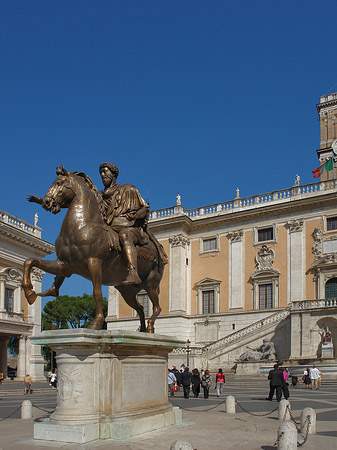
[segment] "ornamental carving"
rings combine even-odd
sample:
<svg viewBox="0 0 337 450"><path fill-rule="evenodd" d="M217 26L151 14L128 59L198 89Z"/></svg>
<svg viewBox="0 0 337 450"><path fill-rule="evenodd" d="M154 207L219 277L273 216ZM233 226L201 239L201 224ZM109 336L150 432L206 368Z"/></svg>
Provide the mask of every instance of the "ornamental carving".
<svg viewBox="0 0 337 450"><path fill-rule="evenodd" d="M299 232L303 230L303 226L304 222L303 219L295 219L297 220L288 221L286 225L290 233L297 232Z"/></svg>
<svg viewBox="0 0 337 450"><path fill-rule="evenodd" d="M8 270L8 274L9 278L15 281L22 281L23 276L22 272L17 269L13 269L15 268Z"/></svg>
<svg viewBox="0 0 337 450"><path fill-rule="evenodd" d="M243 235L243 231L242 230L238 230L236 231L230 232L227 234L227 238L232 242L230 243L238 242L242 242Z"/></svg>
<svg viewBox="0 0 337 450"><path fill-rule="evenodd" d="M337 253L330 253L332 254L328 254L325 258L325 263L332 264L336 264L337 262Z"/></svg>
<svg viewBox="0 0 337 450"><path fill-rule="evenodd" d="M321 258L322 256L323 248L322 244L323 240L323 233L321 229L317 228L314 229L313 235L315 242L313 247L312 248L312 252L315 256L315 259Z"/></svg>
<svg viewBox="0 0 337 450"><path fill-rule="evenodd" d="M189 240L181 234L177 235L176 235L169 237L169 241L172 247L178 247L180 246L184 248L187 246L185 245L189 245Z"/></svg>
<svg viewBox="0 0 337 450"><path fill-rule="evenodd" d="M43 277L45 273L45 272L35 267L32 270L32 280L35 281L41 282Z"/></svg>
<svg viewBox="0 0 337 450"><path fill-rule="evenodd" d="M274 261L274 257L275 255L273 250L268 248L266 245L262 245L261 249L258 252L255 258L258 271L259 270L263 270L272 269L272 265Z"/></svg>

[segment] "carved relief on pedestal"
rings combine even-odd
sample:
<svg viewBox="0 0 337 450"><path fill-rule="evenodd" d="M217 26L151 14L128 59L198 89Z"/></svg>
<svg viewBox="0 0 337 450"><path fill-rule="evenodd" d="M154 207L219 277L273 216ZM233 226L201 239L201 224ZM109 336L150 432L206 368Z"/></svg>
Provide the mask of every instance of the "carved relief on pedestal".
<svg viewBox="0 0 337 450"><path fill-rule="evenodd" d="M64 365L60 364L58 371L58 391L59 399L64 402L69 402L73 404L81 404L85 407L92 406L92 397L87 393L91 391L88 385L92 383L92 373L88 372L88 365L82 366L71 364Z"/></svg>
<svg viewBox="0 0 337 450"><path fill-rule="evenodd" d="M273 250L268 248L266 245L262 245L261 249L257 252L255 259L256 261L256 265L258 270L263 270L272 269L272 265L274 261L274 258L275 254Z"/></svg>
<svg viewBox="0 0 337 450"><path fill-rule="evenodd" d="M229 239L231 243L237 242L241 242L243 237L243 231L241 230L236 230L232 232L230 232L227 234L227 238Z"/></svg>
<svg viewBox="0 0 337 450"><path fill-rule="evenodd" d="M177 235L176 235L169 237L169 241L172 247L176 247L180 246L185 248L187 244L188 246L189 244L189 239L188 239L181 234Z"/></svg>
<svg viewBox="0 0 337 450"><path fill-rule="evenodd" d="M286 223L286 227L287 227L290 233L297 232L299 232L303 230L303 225L304 223L303 219L294 219L296 220L289 221Z"/></svg>

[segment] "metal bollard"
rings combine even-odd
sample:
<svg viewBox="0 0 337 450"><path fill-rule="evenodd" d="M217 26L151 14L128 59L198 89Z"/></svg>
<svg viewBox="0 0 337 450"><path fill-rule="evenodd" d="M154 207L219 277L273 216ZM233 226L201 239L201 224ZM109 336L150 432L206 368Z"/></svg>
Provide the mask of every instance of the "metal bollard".
<svg viewBox="0 0 337 450"><path fill-rule="evenodd" d="M284 399L282 401L281 399L278 409L278 419L281 421L286 421L291 419L289 410L291 409L291 406L288 400Z"/></svg>
<svg viewBox="0 0 337 450"><path fill-rule="evenodd" d="M193 448L191 444L189 442L180 440L175 440L172 444L170 448L170 450L193 450Z"/></svg>
<svg viewBox="0 0 337 450"><path fill-rule="evenodd" d="M302 434L306 434L308 429L308 434L315 434L316 430L316 414L314 409L310 407L306 407L308 408L304 408L301 414L301 432ZM309 420L310 422L308 425L307 416L309 416Z"/></svg>
<svg viewBox="0 0 337 450"><path fill-rule="evenodd" d="M32 418L32 404L30 400L26 400L22 402L21 407L21 419L28 419Z"/></svg>
<svg viewBox="0 0 337 450"><path fill-rule="evenodd" d="M228 396L227 395L225 404L226 412L226 413L231 414L235 414L236 410L235 412L236 405L235 398L234 396Z"/></svg>
<svg viewBox="0 0 337 450"><path fill-rule="evenodd" d="M297 450L297 430L295 426L292 422L288 421L284 421L286 422L282 422L278 430L277 449L280 450Z"/></svg>

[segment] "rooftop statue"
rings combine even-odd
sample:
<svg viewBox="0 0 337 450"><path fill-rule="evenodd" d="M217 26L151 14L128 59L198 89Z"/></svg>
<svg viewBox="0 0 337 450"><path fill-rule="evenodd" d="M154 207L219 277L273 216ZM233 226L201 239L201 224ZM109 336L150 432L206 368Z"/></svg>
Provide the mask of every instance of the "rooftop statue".
<svg viewBox="0 0 337 450"><path fill-rule="evenodd" d="M276 353L274 344L271 340L267 339L263 339L263 344L259 347L255 349L248 347L246 347L250 349L239 356L239 361L250 361L271 360L275 360L276 358Z"/></svg>
<svg viewBox="0 0 337 450"><path fill-rule="evenodd" d="M149 207L135 187L129 184L118 185L116 181L119 171L113 163L102 163L99 168L105 190L99 192L89 176L81 172L67 172L63 166L57 168L57 177L43 199L32 195L28 197L28 201L41 204L43 208L56 214L63 208L69 208L62 224L61 231L55 242L57 261L29 259L24 263L24 273L22 285L29 304L33 304L38 296L58 296L60 288L65 278L77 273L93 282L93 295L96 302L96 316L90 328L101 329L104 321L102 303L102 285L115 286L129 306L136 310L141 322L140 331L154 332L154 323L161 310L159 303L159 285L167 259L164 249L151 232L148 226ZM31 269L36 267L55 275L54 285L43 293L35 294L31 280ZM146 291L153 305L153 313L146 328L143 306L137 301L137 294L142 288Z"/></svg>

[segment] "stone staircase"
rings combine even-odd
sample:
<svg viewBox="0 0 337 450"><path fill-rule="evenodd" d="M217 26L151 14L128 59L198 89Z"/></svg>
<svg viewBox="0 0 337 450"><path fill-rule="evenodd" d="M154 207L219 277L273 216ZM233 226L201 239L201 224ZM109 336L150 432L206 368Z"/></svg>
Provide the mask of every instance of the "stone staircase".
<svg viewBox="0 0 337 450"><path fill-rule="evenodd" d="M257 321L235 332L205 346L201 350L201 357L207 359L211 359L217 355L223 354L232 349L235 344L240 344L250 338L254 338L258 334L267 334L268 330L276 327L279 323L290 315L291 305L267 317Z"/></svg>

